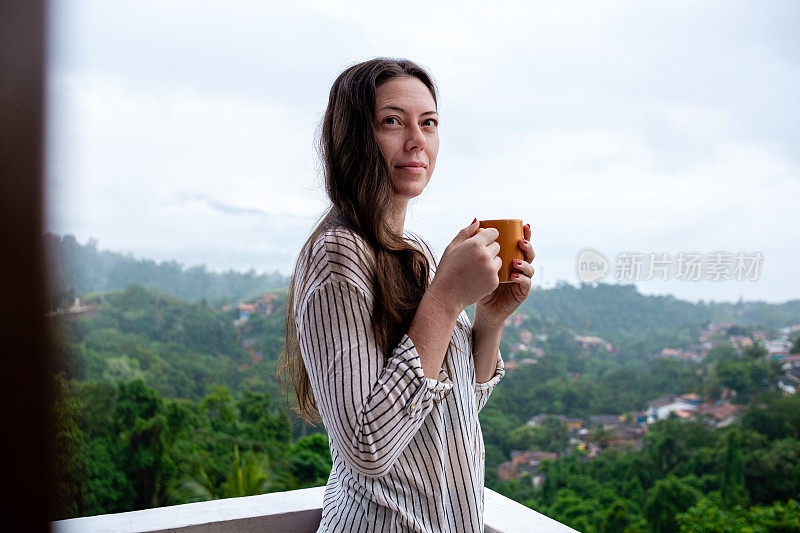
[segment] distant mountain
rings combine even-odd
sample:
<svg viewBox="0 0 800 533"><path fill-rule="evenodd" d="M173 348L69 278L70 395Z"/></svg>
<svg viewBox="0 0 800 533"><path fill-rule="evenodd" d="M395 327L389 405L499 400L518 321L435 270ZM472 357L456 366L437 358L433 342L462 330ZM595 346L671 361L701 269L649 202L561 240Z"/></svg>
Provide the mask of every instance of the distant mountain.
<svg viewBox="0 0 800 533"><path fill-rule="evenodd" d="M95 241L82 245L71 235L59 236L48 233L44 235L45 250L51 260L46 274L52 288L51 309L70 305L75 296L80 296L88 293L122 289L132 284L136 284L157 289L162 292L192 301L205 300L215 302L223 299L237 300L255 296L286 287L290 279L278 272L259 274L252 271L245 273L230 271L222 273L210 272L203 265L186 268L174 261L157 262L105 250L98 250Z"/></svg>
<svg viewBox="0 0 800 533"><path fill-rule="evenodd" d="M634 285L598 284L594 286L586 284L577 287L564 283L553 289L534 291L525 303L524 310L533 315L567 324L577 332L609 337L623 337L639 335L643 333L671 332L687 323L701 328L704 323L713 319L712 313L705 307L668 296L647 296L639 293Z"/></svg>
<svg viewBox="0 0 800 533"><path fill-rule="evenodd" d="M711 322L730 322L745 326L773 329L800 323L800 299L778 304L755 301L728 303L692 303L669 296L650 296L639 293L634 285L586 284L577 287L562 282L555 289L535 290L520 310L525 314L545 323L557 323L580 334L601 336L619 346L633 342L635 351L643 351L642 339L664 346L681 345L695 341L704 327ZM54 301L50 308L69 306L74 297L94 292L122 289L132 284L154 288L162 292L192 301L242 300L287 287L289 278L276 272L269 274L243 273L231 271L222 273L208 272L205 266L184 267L175 261L158 262L98 249L93 241L81 246L72 235L60 236L46 234L44 238L47 251L52 260L48 274L53 287Z"/></svg>
<svg viewBox="0 0 800 533"><path fill-rule="evenodd" d="M584 335L597 335L630 352L648 353L654 346L683 346L695 342L704 328L711 322L729 322L753 328L775 329L800 323L800 300L793 300L780 305L763 302L709 303L693 303L677 299L672 296L653 296L640 294L634 285L586 284L577 287L564 283L553 289L534 291L522 306L521 312L546 323L556 323Z"/></svg>
<svg viewBox="0 0 800 533"><path fill-rule="evenodd" d="M781 304L772 304L761 301L745 301L741 300L735 303L714 303L709 305L715 312L718 319L724 321L761 328L779 328L800 323L800 300L791 300Z"/></svg>

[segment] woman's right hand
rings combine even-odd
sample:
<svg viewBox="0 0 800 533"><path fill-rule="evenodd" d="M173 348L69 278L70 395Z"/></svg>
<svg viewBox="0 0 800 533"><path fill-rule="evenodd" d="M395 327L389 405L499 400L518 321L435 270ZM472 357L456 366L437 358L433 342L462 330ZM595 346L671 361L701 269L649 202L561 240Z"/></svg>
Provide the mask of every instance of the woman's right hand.
<svg viewBox="0 0 800 533"><path fill-rule="evenodd" d="M491 227L478 232L479 224L476 218L469 226L462 229L446 248L439 263L433 280L428 290L456 315L468 306L476 302L496 289L499 283L498 273L503 263L498 254L501 246L496 242L500 232Z"/></svg>

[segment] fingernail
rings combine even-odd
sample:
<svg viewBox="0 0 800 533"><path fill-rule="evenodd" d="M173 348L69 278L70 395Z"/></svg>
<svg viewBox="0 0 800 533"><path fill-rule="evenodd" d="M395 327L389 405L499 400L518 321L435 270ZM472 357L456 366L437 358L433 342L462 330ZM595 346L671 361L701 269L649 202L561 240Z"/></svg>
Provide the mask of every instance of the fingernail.
<svg viewBox="0 0 800 533"><path fill-rule="evenodd" d="M518 273L514 273L513 276L516 280L517 279L519 278L519 274Z"/></svg>
<svg viewBox="0 0 800 533"><path fill-rule="evenodd" d="M529 223L525 225L526 228L530 228L530 224Z"/></svg>
<svg viewBox="0 0 800 533"><path fill-rule="evenodd" d="M477 220L477 218L474 218L471 224L474 224Z"/></svg>
<svg viewBox="0 0 800 533"><path fill-rule="evenodd" d="M528 244L528 241L524 239L523 240L523 244Z"/></svg>
<svg viewBox="0 0 800 533"><path fill-rule="evenodd" d="M517 259L515 261L516 266L517 265L521 265L522 263L522 261Z"/></svg>

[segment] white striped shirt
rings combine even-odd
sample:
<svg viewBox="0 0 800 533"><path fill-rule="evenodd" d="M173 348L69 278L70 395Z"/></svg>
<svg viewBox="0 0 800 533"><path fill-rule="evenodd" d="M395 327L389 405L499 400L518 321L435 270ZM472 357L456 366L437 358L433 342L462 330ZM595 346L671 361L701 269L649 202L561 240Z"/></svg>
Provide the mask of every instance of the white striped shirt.
<svg viewBox="0 0 800 533"><path fill-rule="evenodd" d="M377 344L370 320L373 303L372 282L372 255L363 240L345 229L328 230L312 246L310 261L301 260L295 284L296 324L303 357L320 414L328 433L333 466L325 491L320 532L408 531L429 532L483 532L484 446L478 415L504 371L500 355L494 377L488 383L476 384L472 347L471 323L464 311L459 315L446 356L453 374L449 377L444 364L438 380L425 378L417 350L406 334L386 362ZM436 259L425 241L407 232L406 240L428 255L433 279Z"/></svg>

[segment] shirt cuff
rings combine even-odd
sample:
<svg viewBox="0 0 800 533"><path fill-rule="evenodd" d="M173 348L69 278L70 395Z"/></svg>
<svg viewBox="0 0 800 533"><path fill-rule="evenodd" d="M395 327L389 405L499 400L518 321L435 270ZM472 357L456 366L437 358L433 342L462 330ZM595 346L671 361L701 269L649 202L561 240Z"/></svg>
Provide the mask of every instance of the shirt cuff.
<svg viewBox="0 0 800 533"><path fill-rule="evenodd" d="M414 381L419 383L415 392L413 392L406 402L404 411L413 419L422 418L432 410L435 402L440 402L453 387L453 382L445 373L439 374L442 379L438 380L426 377L423 370L419 356L413 343L408 335L404 335L400 343L394 351L394 357L404 358L405 366L414 372ZM409 389L414 390L413 382Z"/></svg>
<svg viewBox="0 0 800 533"><path fill-rule="evenodd" d="M492 378L488 381L484 383L475 383L476 390L487 390L491 389L502 379L505 374L504 364L501 353L498 350L498 355L497 364L496 368L495 373Z"/></svg>

